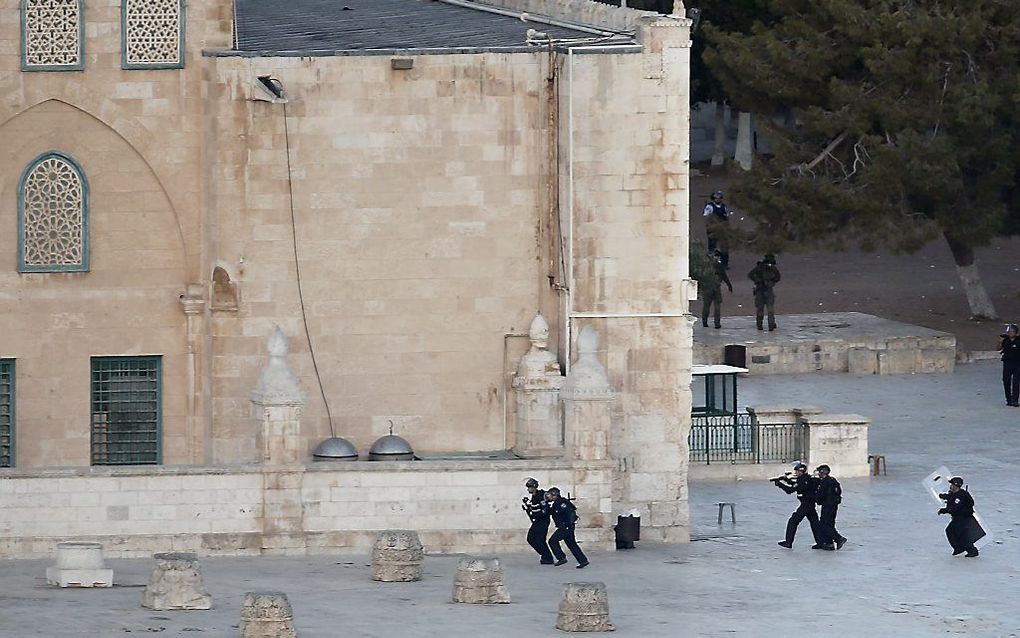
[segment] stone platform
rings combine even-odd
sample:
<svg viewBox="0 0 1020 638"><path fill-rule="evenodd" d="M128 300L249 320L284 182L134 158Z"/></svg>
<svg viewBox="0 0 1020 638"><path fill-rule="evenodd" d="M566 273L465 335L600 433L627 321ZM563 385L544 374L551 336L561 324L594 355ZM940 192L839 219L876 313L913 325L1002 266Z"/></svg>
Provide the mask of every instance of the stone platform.
<svg viewBox="0 0 1020 638"><path fill-rule="evenodd" d="M792 374L819 371L871 374L953 373L956 357L956 338L952 334L860 313L848 312L777 316L778 329L772 332L756 330L754 316L724 317L722 329L706 328L696 323L694 337L694 362L700 364L724 363L724 346L732 344L746 345L747 349L746 366L752 374Z"/></svg>

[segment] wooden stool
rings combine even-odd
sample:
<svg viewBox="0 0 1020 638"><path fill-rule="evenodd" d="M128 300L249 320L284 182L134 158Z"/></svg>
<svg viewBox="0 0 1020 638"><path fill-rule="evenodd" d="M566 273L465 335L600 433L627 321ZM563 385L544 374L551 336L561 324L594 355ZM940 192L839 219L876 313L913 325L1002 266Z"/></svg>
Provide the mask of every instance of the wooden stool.
<svg viewBox="0 0 1020 638"><path fill-rule="evenodd" d="M731 514L731 521L734 525L736 521L735 516L735 504L731 502L717 502L718 510L718 524L721 525L723 520L724 509L728 506Z"/></svg>
<svg viewBox="0 0 1020 638"><path fill-rule="evenodd" d="M873 476L877 476L881 473L887 475L887 469L885 455L868 455L868 461L871 466L871 473Z"/></svg>

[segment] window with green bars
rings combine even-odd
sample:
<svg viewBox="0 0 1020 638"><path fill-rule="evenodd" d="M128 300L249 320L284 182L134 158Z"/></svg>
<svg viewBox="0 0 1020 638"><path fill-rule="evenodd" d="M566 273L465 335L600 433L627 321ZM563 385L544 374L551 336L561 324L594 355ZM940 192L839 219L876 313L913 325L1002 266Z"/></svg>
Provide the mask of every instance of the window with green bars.
<svg viewBox="0 0 1020 638"><path fill-rule="evenodd" d="M91 465L132 465L161 463L161 358L157 356L143 357L93 357L91 369Z"/></svg>
<svg viewBox="0 0 1020 638"><path fill-rule="evenodd" d="M14 467L15 404L15 364L13 359L0 359L0 467Z"/></svg>

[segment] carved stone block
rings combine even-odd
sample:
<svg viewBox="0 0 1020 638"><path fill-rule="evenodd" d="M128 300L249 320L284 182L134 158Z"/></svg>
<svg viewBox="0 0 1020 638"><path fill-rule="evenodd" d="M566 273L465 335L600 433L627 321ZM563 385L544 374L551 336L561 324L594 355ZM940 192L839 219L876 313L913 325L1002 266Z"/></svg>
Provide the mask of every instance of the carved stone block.
<svg viewBox="0 0 1020 638"><path fill-rule="evenodd" d="M113 570L105 568L102 553L102 547L101 543L83 542L67 542L57 544L56 564L46 569L46 576L47 584L62 587L113 587Z"/></svg>
<svg viewBox="0 0 1020 638"><path fill-rule="evenodd" d="M247 592L242 602L240 626L239 626L241 638L296 638L297 634L293 624L293 611L285 593L279 592Z"/></svg>
<svg viewBox="0 0 1020 638"><path fill-rule="evenodd" d="M490 558L463 558L458 561L453 590L453 602L476 604L495 604L510 603L511 599L504 586L503 579L503 570L498 558Z"/></svg>
<svg viewBox="0 0 1020 638"><path fill-rule="evenodd" d="M608 601L608 596L605 584L601 582L588 583L584 582L577 583L565 583L563 597L559 605L556 629L568 632L601 632L614 631L615 629L609 618Z"/></svg>
<svg viewBox="0 0 1020 638"><path fill-rule="evenodd" d="M372 554L372 580L387 582L408 582L421 580L423 571L424 551L417 532L410 530L385 530L378 533Z"/></svg>
<svg viewBox="0 0 1020 638"><path fill-rule="evenodd" d="M171 552L154 554L156 565L151 574L149 583L143 593L142 606L154 610L206 610L212 607L212 597L205 591L199 564L194 553Z"/></svg>

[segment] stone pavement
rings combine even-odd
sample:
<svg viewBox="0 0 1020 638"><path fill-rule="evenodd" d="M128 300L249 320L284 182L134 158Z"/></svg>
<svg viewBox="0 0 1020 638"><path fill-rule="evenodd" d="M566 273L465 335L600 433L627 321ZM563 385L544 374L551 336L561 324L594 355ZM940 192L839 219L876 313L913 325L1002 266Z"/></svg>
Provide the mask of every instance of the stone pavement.
<svg viewBox="0 0 1020 638"><path fill-rule="evenodd" d="M854 376L846 374L752 377L742 383L742 402L815 404L829 412L856 412L872 417L871 450L888 456L889 476L843 481L845 503L840 509L839 530L851 540L840 552L811 551L806 526L791 552L775 546L795 501L766 482L702 482L691 485L693 542L685 545L639 544L635 551L591 552L591 568L538 566L536 558L525 554L501 556L512 605L490 606L450 604L457 556L427 556L422 583L372 583L367 556L320 556L289 558L203 558L205 582L215 605L210 611L154 612L139 606L152 561L131 559L108 560L118 585L112 589L62 590L45 587L43 576L48 561L0 561L0 637L122 636L155 633L193 638L235 636L244 591L277 589L287 593L294 608L296 628L303 638L350 636L387 637L563 636L553 627L563 582L594 580L607 582L616 636L654 637L721 636L774 637L796 635L929 637L938 635L1019 636L1020 554L1020 483L1015 478L1020 468L1020 410L1003 405L997 362L960 365L953 375ZM966 479L998 542L986 546L978 559L952 558L943 534L946 517L939 517L918 481L943 462ZM717 525L715 501L735 501L738 523Z"/></svg>

